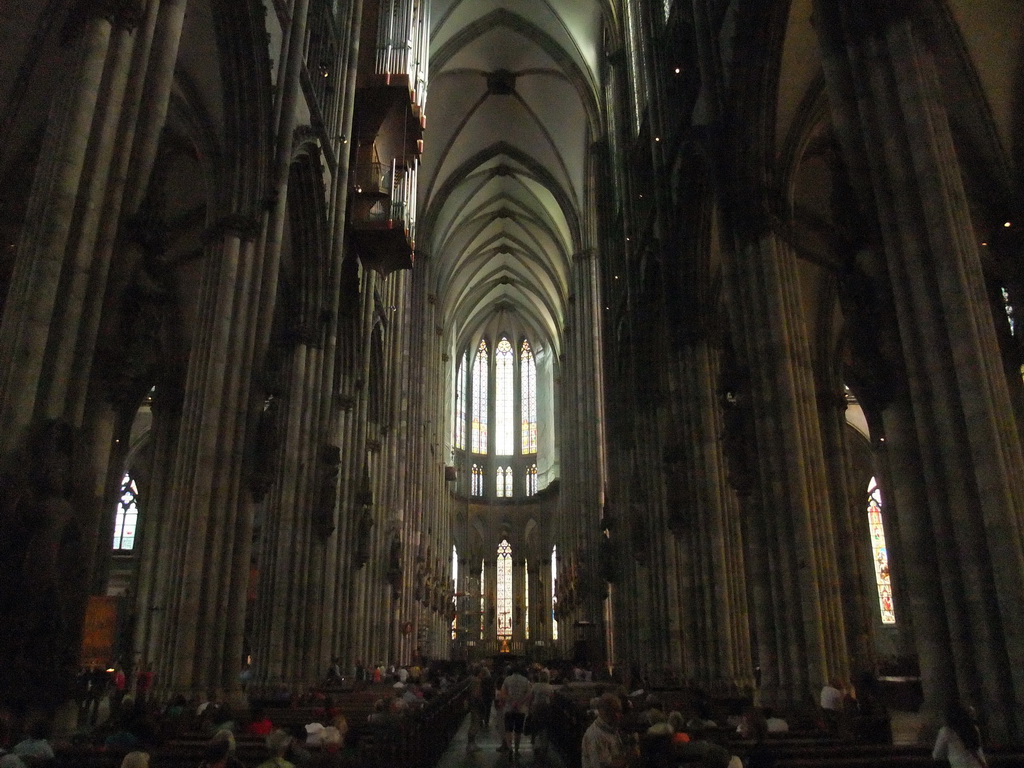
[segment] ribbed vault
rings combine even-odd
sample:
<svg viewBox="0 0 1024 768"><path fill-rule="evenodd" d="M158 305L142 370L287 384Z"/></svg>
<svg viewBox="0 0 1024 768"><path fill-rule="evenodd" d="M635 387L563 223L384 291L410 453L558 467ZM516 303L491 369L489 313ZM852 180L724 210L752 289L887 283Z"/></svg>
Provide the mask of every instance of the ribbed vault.
<svg viewBox="0 0 1024 768"><path fill-rule="evenodd" d="M463 0L434 2L431 53L431 114L420 178L420 225L417 248L433 260L432 277L450 344L462 347L498 313L512 312L534 336L535 342L559 354L568 298L571 256L583 248L582 221L587 198L587 156L597 129L597 59L603 3L597 0L486 2Z"/></svg>

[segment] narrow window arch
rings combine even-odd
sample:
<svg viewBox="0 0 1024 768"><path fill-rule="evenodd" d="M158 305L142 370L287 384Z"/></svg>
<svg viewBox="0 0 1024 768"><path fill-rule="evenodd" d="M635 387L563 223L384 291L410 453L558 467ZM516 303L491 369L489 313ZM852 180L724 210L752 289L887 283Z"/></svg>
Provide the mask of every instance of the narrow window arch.
<svg viewBox="0 0 1024 768"><path fill-rule="evenodd" d="M488 361L489 357L487 344L485 339L481 339L474 360L472 388L472 452L486 455L488 447Z"/></svg>
<svg viewBox="0 0 1024 768"><path fill-rule="evenodd" d="M512 637L512 565L511 548L507 540L503 539L497 550L497 573L496 592L497 614L497 639L506 639Z"/></svg>
<svg viewBox="0 0 1024 768"><path fill-rule="evenodd" d="M464 352L457 367L456 380L456 394L453 418L454 428L454 443L457 450L465 450L466 405L465 400L465 382L467 362L467 356Z"/></svg>
<svg viewBox="0 0 1024 768"><path fill-rule="evenodd" d="M452 559L451 563L452 577L452 588L453 618L451 624L451 639L456 641L458 633L458 596L458 558L457 547L453 543L452 550Z"/></svg>
<svg viewBox="0 0 1024 768"><path fill-rule="evenodd" d="M895 624L896 622L886 543L882 515L882 499L880 490L873 476L868 485L868 504L867 508L877 589L879 601L881 620L883 624Z"/></svg>
<svg viewBox="0 0 1024 768"><path fill-rule="evenodd" d="M552 640L558 640L558 623L555 617L557 602L556 590L557 586L557 545L552 546L551 561L551 596L552 610L551 614L552 628Z"/></svg>
<svg viewBox="0 0 1024 768"><path fill-rule="evenodd" d="M499 466L496 470L496 479L495 494L496 498L506 498L505 479L505 472L504 468Z"/></svg>
<svg viewBox="0 0 1024 768"><path fill-rule="evenodd" d="M1007 318L1009 328L1011 335L1016 335L1016 325L1015 310L1008 291L1006 287L1001 287L1000 291L1003 303L1003 308Z"/></svg>
<svg viewBox="0 0 1024 768"><path fill-rule="evenodd" d="M525 487L527 496L531 496L537 493L537 464L533 464L527 469Z"/></svg>
<svg viewBox="0 0 1024 768"><path fill-rule="evenodd" d="M135 481L127 471L122 480L115 520L112 546L114 550L128 551L133 549L136 536L139 511L138 500L138 489Z"/></svg>
<svg viewBox="0 0 1024 768"><path fill-rule="evenodd" d="M475 463L471 467L471 496L483 496L483 470L481 466Z"/></svg>
<svg viewBox="0 0 1024 768"><path fill-rule="evenodd" d="M495 424L496 430L495 451L498 456L511 456L514 448L513 431L514 419L513 415L514 401L514 357L512 345L507 337L502 337L497 345L495 355Z"/></svg>
<svg viewBox="0 0 1024 768"><path fill-rule="evenodd" d="M523 616L524 626L524 639L529 640L530 636L529 607L529 572L528 561L524 561L524 612Z"/></svg>
<svg viewBox="0 0 1024 768"><path fill-rule="evenodd" d="M483 558L481 562L480 579L480 639L484 641L485 635L486 600L485 579L485 575L486 567Z"/></svg>
<svg viewBox="0 0 1024 768"><path fill-rule="evenodd" d="M520 372L521 424L522 422L521 449L523 454L537 454L537 434L536 365L533 353L528 341L524 339L521 346L520 355Z"/></svg>

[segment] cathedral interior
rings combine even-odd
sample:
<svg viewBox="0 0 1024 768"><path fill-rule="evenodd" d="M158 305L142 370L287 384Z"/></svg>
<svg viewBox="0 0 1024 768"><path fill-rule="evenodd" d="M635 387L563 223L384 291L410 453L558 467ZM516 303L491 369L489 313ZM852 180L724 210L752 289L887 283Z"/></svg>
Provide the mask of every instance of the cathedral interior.
<svg viewBox="0 0 1024 768"><path fill-rule="evenodd" d="M152 671L157 696L212 691L238 699L243 667L255 686L308 687L337 656L344 665L493 658L562 659L785 706L815 696L825 681L888 671L920 677L924 712L970 700L993 735L1024 740L1024 324L1024 124L1024 13L1016 0L7 0L0 14L0 510L1 702L58 703L84 663L119 663Z"/></svg>

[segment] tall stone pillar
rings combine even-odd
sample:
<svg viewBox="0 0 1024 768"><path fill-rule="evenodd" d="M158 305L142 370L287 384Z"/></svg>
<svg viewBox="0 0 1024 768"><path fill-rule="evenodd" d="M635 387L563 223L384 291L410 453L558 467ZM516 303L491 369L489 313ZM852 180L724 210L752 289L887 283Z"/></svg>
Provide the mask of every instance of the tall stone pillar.
<svg viewBox="0 0 1024 768"><path fill-rule="evenodd" d="M84 174L97 106L101 97L114 23L98 7L87 10L85 19L72 44L69 71L70 82L65 97L55 99L47 124L21 237L17 247L8 295L0 322L0 419L3 428L0 443L0 456L8 456L23 437L45 393L44 363L52 341L51 331L77 201L87 181Z"/></svg>
<svg viewBox="0 0 1024 768"><path fill-rule="evenodd" d="M762 613L756 627L761 647L762 691L768 701L800 702L834 676L848 678L848 663L831 510L809 343L802 317L795 254L771 231L748 232L740 237L740 251L726 261L727 297L741 367L750 373L739 377L744 383L732 392L732 409L742 408L749 414L751 430L756 452L756 480L750 509L748 549L753 563L769 581L754 588L770 590L758 608Z"/></svg>
<svg viewBox="0 0 1024 768"><path fill-rule="evenodd" d="M975 703L996 738L1020 738L1024 729L1024 635L1018 629L1024 605L1024 551L1021 512L1024 507L1024 466L1017 424L1002 363L970 214L936 65L927 41L927 27L939 9L928 0L908 6L873 3L857 6L816 1L815 14L833 120L858 200L869 224L868 234L884 257L909 388L883 412L902 542L914 556L907 569L927 709L934 713L956 697Z"/></svg>

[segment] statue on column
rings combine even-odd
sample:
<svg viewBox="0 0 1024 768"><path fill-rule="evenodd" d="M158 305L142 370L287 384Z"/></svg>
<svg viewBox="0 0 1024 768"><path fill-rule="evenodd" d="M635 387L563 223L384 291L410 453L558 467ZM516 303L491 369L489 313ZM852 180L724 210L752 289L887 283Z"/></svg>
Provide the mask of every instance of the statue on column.
<svg viewBox="0 0 1024 768"><path fill-rule="evenodd" d="M0 571L0 617L6 629L0 635L0 694L8 703L29 697L36 701L58 702L64 698L65 690L77 671L79 643L78 628L87 579L83 564L86 560L81 532L71 500L72 488L74 429L64 421L49 420L34 431L24 454L16 458L19 465L4 473L0 524L5 535L0 538L0 556L5 566Z"/></svg>
<svg viewBox="0 0 1024 768"><path fill-rule="evenodd" d="M318 495L313 513L313 526L321 538L328 538L335 530L335 507L340 469L341 451L338 446L327 444L320 447L319 480Z"/></svg>
<svg viewBox="0 0 1024 768"><path fill-rule="evenodd" d="M392 599L397 601L400 596L402 584L403 571L402 564L402 546L400 536L396 529L393 535L390 547L388 565L387 578L392 590Z"/></svg>
<svg viewBox="0 0 1024 768"><path fill-rule="evenodd" d="M358 524L355 558L355 563L357 568L363 567L369 560L370 555L371 537L372 530L374 523L372 512L372 504L364 498L361 504L361 511Z"/></svg>

